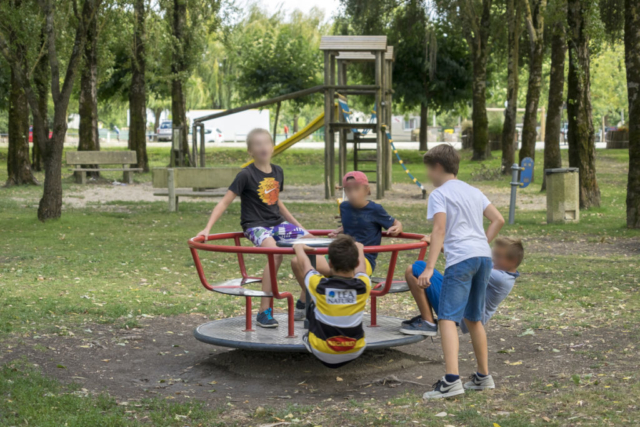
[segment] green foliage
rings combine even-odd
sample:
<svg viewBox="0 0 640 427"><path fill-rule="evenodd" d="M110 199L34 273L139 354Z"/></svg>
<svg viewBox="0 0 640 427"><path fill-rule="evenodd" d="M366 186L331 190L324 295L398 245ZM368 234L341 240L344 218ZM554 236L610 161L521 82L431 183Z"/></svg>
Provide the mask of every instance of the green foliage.
<svg viewBox="0 0 640 427"><path fill-rule="evenodd" d="M279 96L311 87L321 83L322 56L318 48L319 37L310 40L295 23L281 23L283 16L279 13L269 18L261 10L254 8L248 18L243 38L240 42L238 73L235 79L241 100L252 101ZM306 97L294 100L301 105L309 101ZM310 28L318 27L318 18L310 18L317 21Z"/></svg>

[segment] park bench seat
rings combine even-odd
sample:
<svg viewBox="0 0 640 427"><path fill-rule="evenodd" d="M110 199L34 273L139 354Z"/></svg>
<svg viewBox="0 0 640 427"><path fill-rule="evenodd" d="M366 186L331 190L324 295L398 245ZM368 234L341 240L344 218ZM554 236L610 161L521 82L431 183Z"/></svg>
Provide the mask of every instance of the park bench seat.
<svg viewBox="0 0 640 427"><path fill-rule="evenodd" d="M207 168L177 167L175 168L156 168L152 170L152 183L154 189L161 189L153 192L155 196L164 196L168 197L168 206L170 212L178 212L179 197L218 197L223 196L226 191L242 168L238 167L221 167ZM209 189L219 189L216 191L206 191Z"/></svg>
<svg viewBox="0 0 640 427"><path fill-rule="evenodd" d="M86 184L86 172L116 171L123 171L123 182L129 184L133 184L133 173L144 170L141 168L132 168L130 165L137 163L137 156L135 151L68 151L66 154L66 160L67 164L74 167L72 170L76 178L76 182L82 184ZM117 165L119 163L122 167L101 168L100 165Z"/></svg>

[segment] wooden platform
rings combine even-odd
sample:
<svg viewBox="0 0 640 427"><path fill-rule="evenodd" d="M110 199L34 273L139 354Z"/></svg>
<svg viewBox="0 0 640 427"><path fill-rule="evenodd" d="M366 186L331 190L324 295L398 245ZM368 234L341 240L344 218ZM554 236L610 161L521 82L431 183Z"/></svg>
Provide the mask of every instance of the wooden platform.
<svg viewBox="0 0 640 427"><path fill-rule="evenodd" d="M320 50L326 51L357 52L386 51L387 47L387 36L323 36L321 39Z"/></svg>

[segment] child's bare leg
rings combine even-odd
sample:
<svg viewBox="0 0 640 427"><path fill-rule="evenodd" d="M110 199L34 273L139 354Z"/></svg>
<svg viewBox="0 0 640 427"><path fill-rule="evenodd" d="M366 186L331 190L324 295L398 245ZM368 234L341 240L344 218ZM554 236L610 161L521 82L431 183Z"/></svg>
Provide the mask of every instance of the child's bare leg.
<svg viewBox="0 0 640 427"><path fill-rule="evenodd" d="M306 296L304 280L305 277L308 272L306 271L302 271L303 267L302 263L298 261L297 257L294 257L291 263L291 266L293 273L301 288L301 295L299 299L303 302L306 302ZM316 255L316 269L321 275L326 276L330 276L330 269L328 263L325 258L321 255Z"/></svg>
<svg viewBox="0 0 640 427"><path fill-rule="evenodd" d="M272 292L269 264L267 263L264 270L262 278L262 292ZM270 307L271 302L271 298L261 298L260 308L259 311L262 312L266 310ZM262 242L261 247L277 247L276 242L271 236ZM274 255L274 259L276 271L277 272L283 260L283 255Z"/></svg>
<svg viewBox="0 0 640 427"><path fill-rule="evenodd" d="M425 293L425 290L419 287L418 284L417 278L413 275L412 266L408 266L405 272L405 278L409 287L413 297L416 302L423 320L433 323L435 323L434 316L433 318L432 308Z"/></svg>
<svg viewBox="0 0 640 427"><path fill-rule="evenodd" d="M477 360L477 372L484 375L489 375L488 360L488 350L486 334L483 324L480 321L474 322L464 319L465 322L470 333L475 355Z"/></svg>
<svg viewBox="0 0 640 427"><path fill-rule="evenodd" d="M458 362L459 345L457 328L455 322L450 320L439 320L439 329L441 333L442 341L442 345L445 362L446 374L459 375Z"/></svg>

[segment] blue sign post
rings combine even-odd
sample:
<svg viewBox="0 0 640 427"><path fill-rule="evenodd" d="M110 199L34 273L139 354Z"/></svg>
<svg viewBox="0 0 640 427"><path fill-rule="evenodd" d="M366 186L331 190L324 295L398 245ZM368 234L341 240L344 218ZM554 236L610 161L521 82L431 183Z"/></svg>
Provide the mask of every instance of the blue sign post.
<svg viewBox="0 0 640 427"><path fill-rule="evenodd" d="M517 188L525 188L532 182L533 177L534 160L528 157L523 159L520 166L514 163L511 168L512 172L511 191L511 196L509 214L509 224L514 224L515 218L515 211ZM520 181L518 181L518 172L520 172Z"/></svg>

